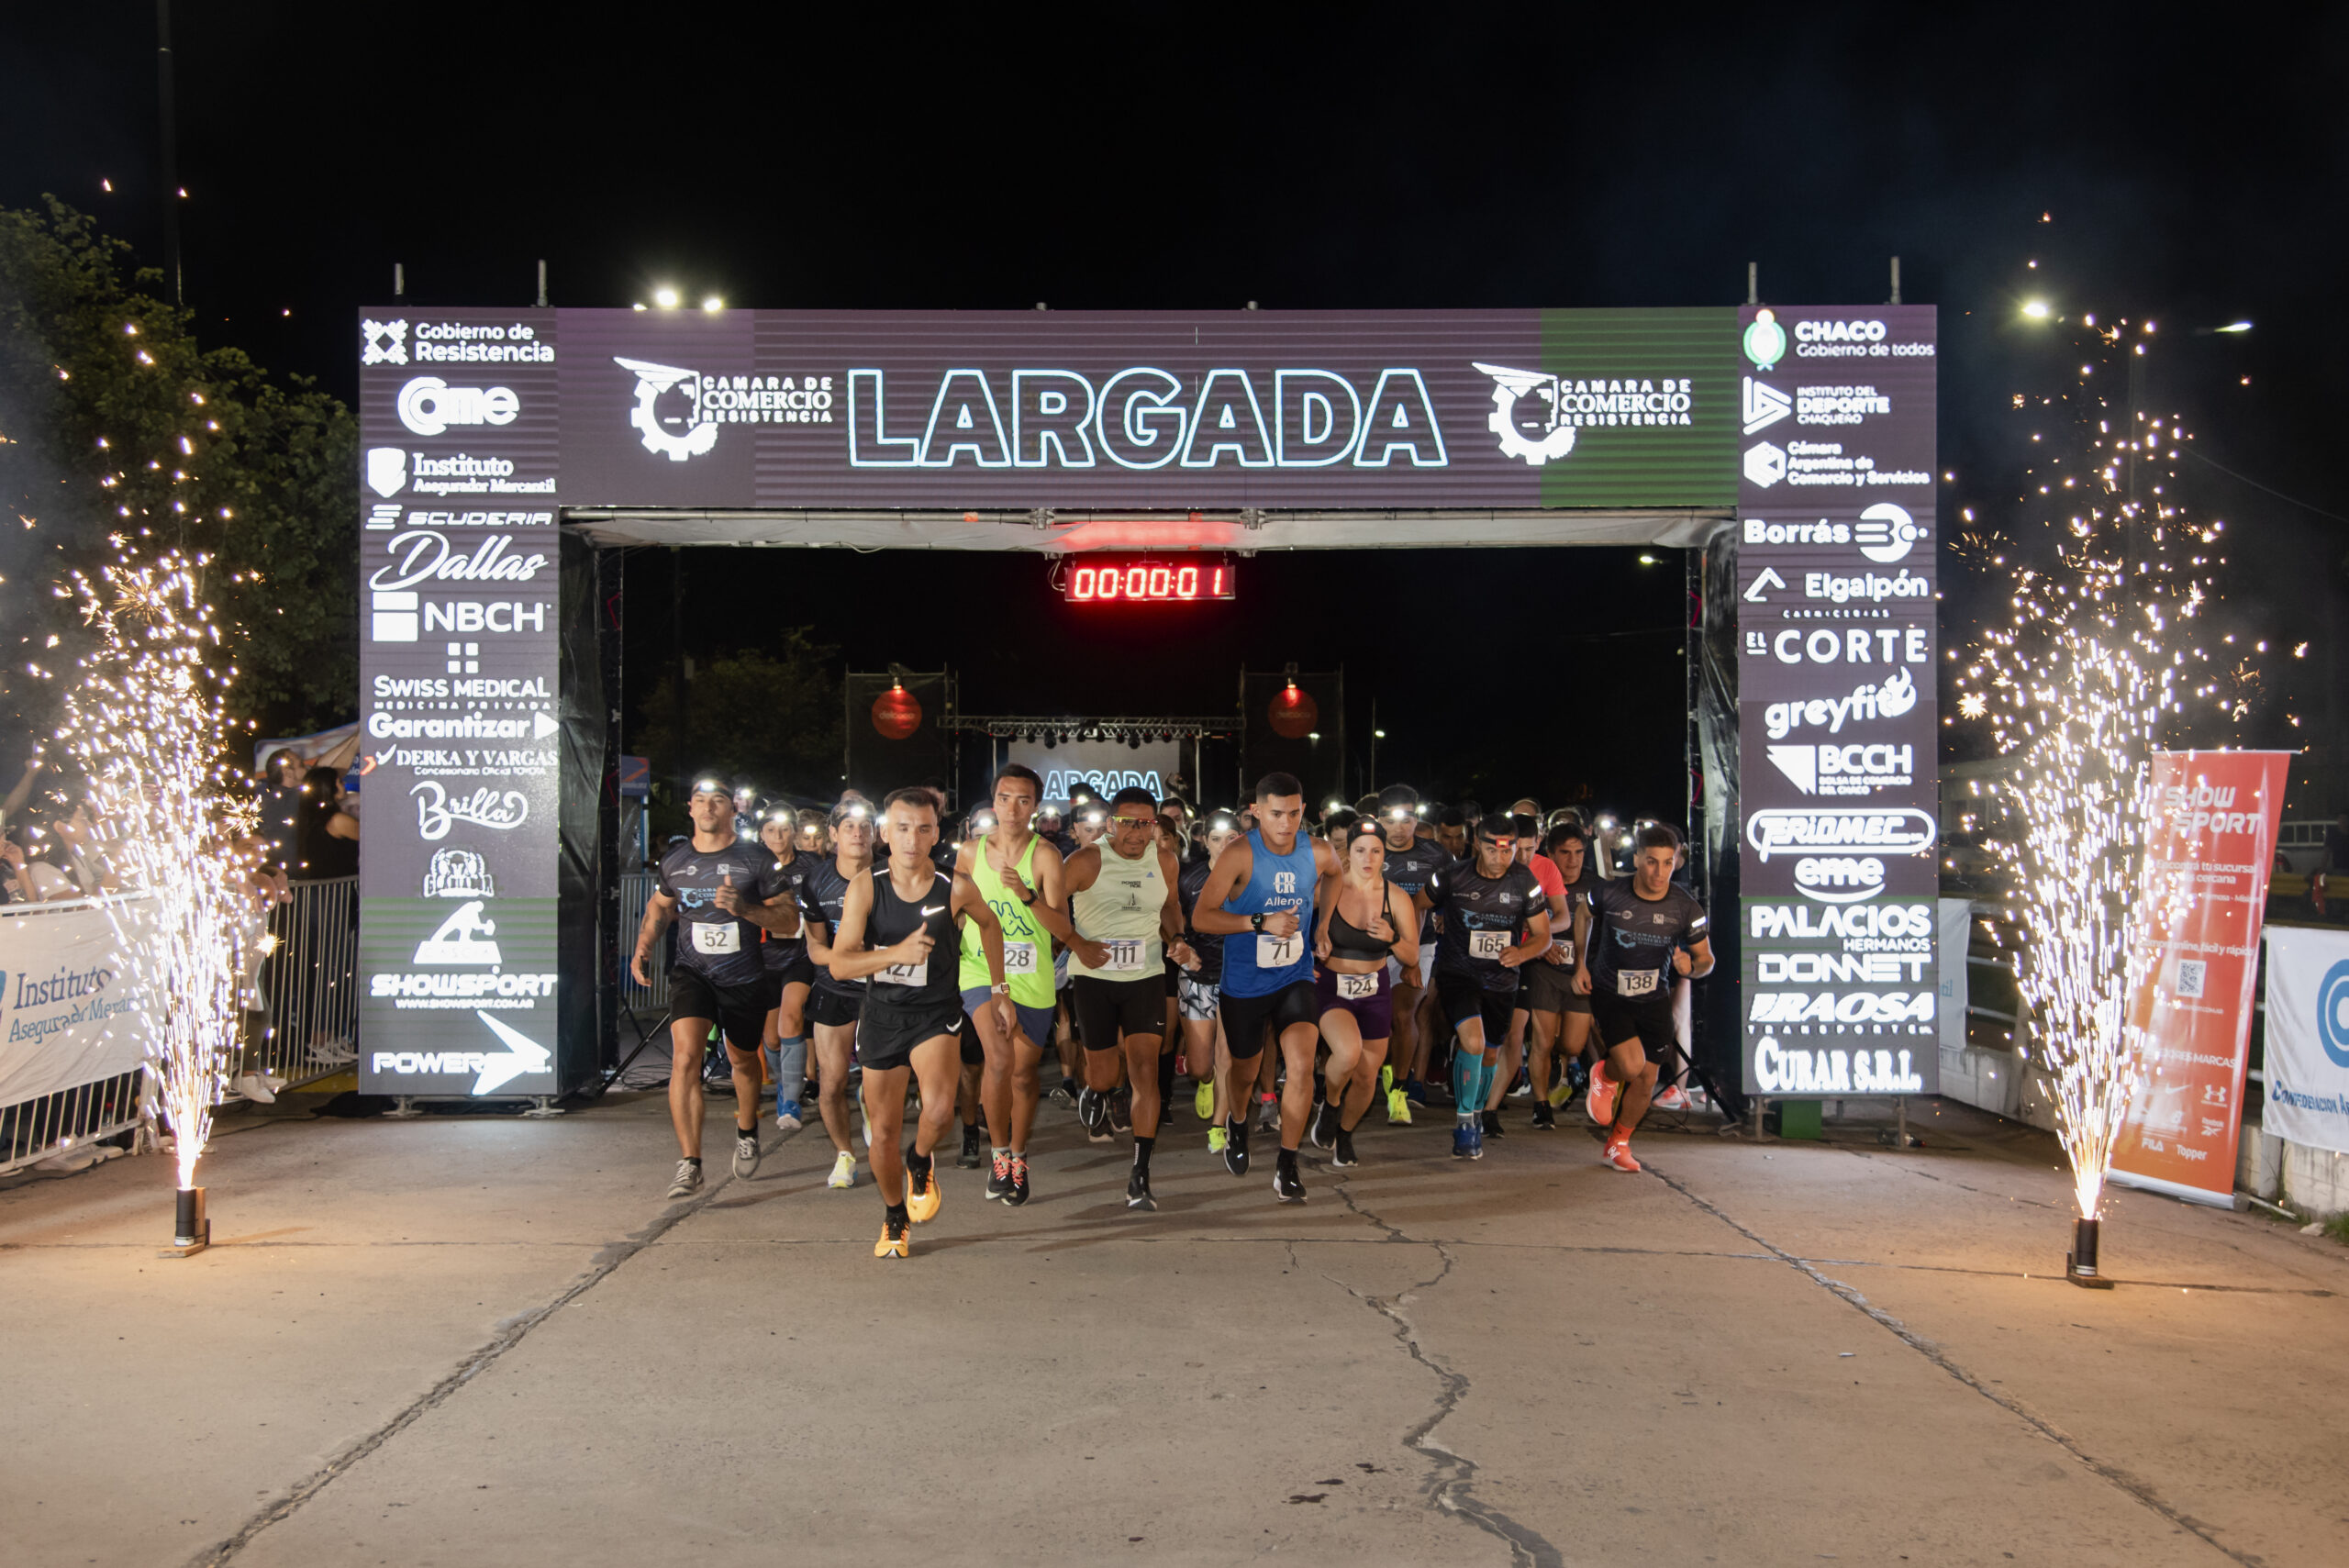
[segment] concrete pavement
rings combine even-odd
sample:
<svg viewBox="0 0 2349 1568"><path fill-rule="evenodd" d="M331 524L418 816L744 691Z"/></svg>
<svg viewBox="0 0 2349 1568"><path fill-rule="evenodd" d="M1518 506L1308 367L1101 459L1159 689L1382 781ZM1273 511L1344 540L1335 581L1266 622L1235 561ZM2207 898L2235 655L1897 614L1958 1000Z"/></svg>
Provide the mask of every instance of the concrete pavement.
<svg viewBox="0 0 2349 1568"><path fill-rule="evenodd" d="M1452 1162L1441 1112L1407 1132L1366 1123L1360 1170L1331 1173L1308 1151L1306 1207L1275 1204L1268 1167L1233 1182L1186 1112L1158 1155L1159 1215L1122 1209L1127 1148L1087 1146L1066 1111L1045 1108L1032 1204L1017 1211L979 1200L980 1173L943 1168L947 1203L904 1265L873 1261L878 1197L824 1190L829 1147L811 1129L740 1183L726 1175L728 1103L712 1103L708 1192L688 1205L661 1200L674 1154L660 1096L618 1097L556 1121L241 1119L206 1159L217 1246L192 1261L158 1259L171 1222L168 1167L140 1159L0 1192L0 1307L10 1329L0 1508L12 1564L443 1564L868 1560L875 1549L949 1562L1742 1563L2332 1563L2349 1537L2349 1494L2331 1459L2349 1438L2348 1251L2261 1219L2121 1193L2106 1229L2111 1293L2062 1284L2065 1184L2047 1138L1960 1108L1920 1117L1928 1147L1898 1153L1847 1128L1821 1145L1720 1140L1707 1126L1641 1139L1647 1174L1607 1171L1584 1129L1512 1133L1474 1168Z"/></svg>

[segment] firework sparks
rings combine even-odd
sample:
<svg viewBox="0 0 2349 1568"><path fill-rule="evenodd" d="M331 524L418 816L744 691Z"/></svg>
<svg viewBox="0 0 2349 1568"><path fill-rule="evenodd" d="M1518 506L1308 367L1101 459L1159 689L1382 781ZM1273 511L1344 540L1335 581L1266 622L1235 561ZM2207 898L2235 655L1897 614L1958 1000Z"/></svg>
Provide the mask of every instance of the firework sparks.
<svg viewBox="0 0 2349 1568"><path fill-rule="evenodd" d="M2247 661L2219 671L2188 634L2211 597L2209 577L2221 525L2189 523L2163 483L2182 436L2174 420L2136 417L2105 395L2132 339L2125 323L2084 334L2084 344L2109 373L2085 363L2066 405L2074 427L2031 434L2033 479L2050 478L2025 505L2065 509L2042 517L2043 545L2011 539L1976 558L2011 581L2011 622L1990 630L1959 678L1961 716L1987 718L1998 747L2015 766L2007 792L2021 828L1995 846L2014 878L2009 898L2019 940L2017 982L2036 1029L2032 1051L2051 1077L2058 1136L2071 1165L2079 1218L2099 1218L2104 1179L2132 1097L2143 1073L2148 1017L2132 1017L2129 1004L2142 977L2160 972L2142 936L2191 900L2192 889L2145 859L2158 808L2152 789L2152 755L2190 713L2241 719L2259 681ZM2050 417L2049 398L2025 415Z"/></svg>
<svg viewBox="0 0 2349 1568"><path fill-rule="evenodd" d="M84 771L97 833L129 894L107 899L105 906L146 990L146 1062L155 1100L173 1128L179 1189L190 1189L235 1057L239 931L248 920L247 858L239 848L251 812L223 761L231 740L217 627L197 584L203 562L173 551L145 560L127 539L116 539L117 560L93 579L76 573L72 587L97 640L64 698L65 722L59 737Z"/></svg>

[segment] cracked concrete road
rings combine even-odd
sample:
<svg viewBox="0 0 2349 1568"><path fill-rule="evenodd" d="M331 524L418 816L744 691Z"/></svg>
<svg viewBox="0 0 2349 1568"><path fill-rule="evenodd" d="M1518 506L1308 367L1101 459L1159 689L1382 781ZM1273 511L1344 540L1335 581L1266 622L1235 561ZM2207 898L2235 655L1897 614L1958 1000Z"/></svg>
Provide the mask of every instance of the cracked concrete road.
<svg viewBox="0 0 2349 1568"><path fill-rule="evenodd" d="M902 1266L871 1259L878 1198L824 1191L829 1150L811 1133L686 1206L660 1201L672 1157L660 1101L643 1097L546 1123L465 1117L404 1124L278 1119L242 1126L206 1159L218 1245L197 1260L159 1260L171 1210L162 1167L138 1160L0 1192L0 1304L10 1322L12 1417L0 1445L0 1500L12 1564L638 1564L700 1552L833 1562L884 1548L931 1561L1413 1563L2332 1563L2349 1521L2349 1494L2325 1460L2349 1439L2349 1377L2340 1363L2349 1252L2254 1218L2122 1194L2106 1230L2115 1292L2063 1285L2064 1187L2047 1139L1956 1109L1930 1122L1927 1149L1726 1142L1703 1130L1643 1138L1646 1175L1609 1172L1582 1129L1509 1136L1477 1167L1454 1166L1442 1127L1365 1130L1360 1170L1308 1169L1308 1206L1275 1205L1268 1171L1230 1180L1186 1116L1158 1156L1159 1215L1124 1213L1125 1149L1086 1146L1066 1113L1046 1110L1033 1204L1019 1211L979 1201L979 1173L947 1170L947 1205Z"/></svg>

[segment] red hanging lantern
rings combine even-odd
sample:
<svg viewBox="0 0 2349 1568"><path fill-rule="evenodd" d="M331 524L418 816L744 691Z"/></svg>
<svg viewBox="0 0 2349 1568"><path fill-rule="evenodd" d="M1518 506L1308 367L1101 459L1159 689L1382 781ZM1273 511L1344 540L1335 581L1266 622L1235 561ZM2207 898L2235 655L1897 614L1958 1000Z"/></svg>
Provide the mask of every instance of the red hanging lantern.
<svg viewBox="0 0 2349 1568"><path fill-rule="evenodd" d="M1277 735L1292 740L1304 738L1318 727L1318 705L1313 697L1291 682L1285 690L1275 695L1268 706L1268 720Z"/></svg>
<svg viewBox="0 0 2349 1568"><path fill-rule="evenodd" d="M905 740L919 728L923 714L922 706L916 696L899 684L876 697L872 706L871 717L876 731L885 738L894 740Z"/></svg>

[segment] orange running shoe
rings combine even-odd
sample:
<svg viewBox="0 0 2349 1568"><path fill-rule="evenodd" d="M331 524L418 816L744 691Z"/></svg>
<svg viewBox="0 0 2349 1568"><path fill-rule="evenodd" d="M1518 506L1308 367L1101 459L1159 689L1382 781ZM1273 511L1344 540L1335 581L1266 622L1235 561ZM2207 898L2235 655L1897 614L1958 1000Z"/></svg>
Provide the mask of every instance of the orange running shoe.
<svg viewBox="0 0 2349 1568"><path fill-rule="evenodd" d="M908 1162L906 1173L907 1209L913 1223L925 1223L935 1217L942 1205L941 1185L937 1179L934 1163L928 1170L917 1170Z"/></svg>
<svg viewBox="0 0 2349 1568"><path fill-rule="evenodd" d="M1614 1120L1621 1086L1607 1073L1605 1062L1593 1065L1585 1103L1586 1113L1593 1123L1602 1127L1610 1126Z"/></svg>
<svg viewBox="0 0 2349 1568"><path fill-rule="evenodd" d="M1603 1158L1614 1168L1621 1172L1636 1173L1643 1168L1629 1150L1629 1138L1620 1139L1611 1139L1606 1143Z"/></svg>
<svg viewBox="0 0 2349 1568"><path fill-rule="evenodd" d="M875 1245L874 1254L876 1259L908 1259L910 1254L909 1225L891 1217L885 1218L885 1228Z"/></svg>

